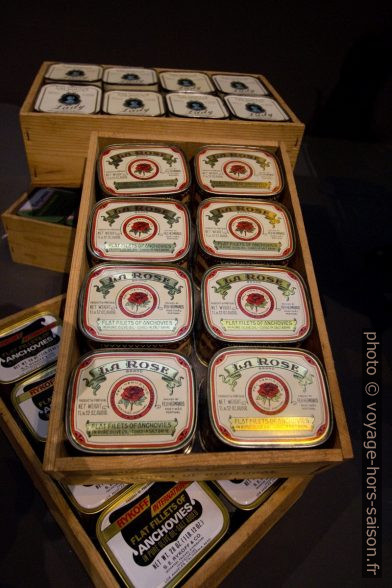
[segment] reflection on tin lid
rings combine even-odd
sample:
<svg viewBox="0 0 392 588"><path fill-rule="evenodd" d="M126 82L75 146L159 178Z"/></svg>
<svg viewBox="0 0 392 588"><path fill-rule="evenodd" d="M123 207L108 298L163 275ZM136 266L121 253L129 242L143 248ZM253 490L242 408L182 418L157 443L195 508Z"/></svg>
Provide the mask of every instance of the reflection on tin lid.
<svg viewBox="0 0 392 588"><path fill-rule="evenodd" d="M54 81L75 83L76 82L95 82L101 80L103 68L101 66L93 64L65 63L56 63L51 65L50 65L45 74L45 79Z"/></svg>
<svg viewBox="0 0 392 588"><path fill-rule="evenodd" d="M89 228L88 248L93 257L101 261L124 261L138 263L148 262L157 263L177 263L188 255L190 247L190 224L189 213L186 206L173 200L165 199L150 199L108 198L98 202L91 214Z"/></svg>
<svg viewBox="0 0 392 588"><path fill-rule="evenodd" d="M269 266L235 265L223 264L209 269L204 275L201 287L201 303L205 328L214 338L224 342L236 343L288 343L299 342L308 336L312 326L310 307L304 283L301 277L295 270Z"/></svg>
<svg viewBox="0 0 392 588"><path fill-rule="evenodd" d="M172 482L154 484L147 489L143 488L137 492L130 492L103 513L97 521L97 535L99 542L127 586L136 588L163 586L175 587L188 574L226 533L229 523L229 516L226 508L203 482Z"/></svg>
<svg viewBox="0 0 392 588"><path fill-rule="evenodd" d="M120 483L113 484L97 483L93 484L75 485L63 485L64 490L72 503L76 509L85 514L95 514L101 511L114 501L120 495L124 493L126 489L130 487L129 485Z"/></svg>
<svg viewBox="0 0 392 588"><path fill-rule="evenodd" d="M317 446L326 441L330 434L332 423L326 379L319 360L310 352L296 348L291 349L285 348L277 349L242 347L227 347L216 353L210 363L208 375L208 399L211 424L215 434L223 443L234 447L255 448L266 447L270 448L279 447L293 448Z"/></svg>
<svg viewBox="0 0 392 588"><path fill-rule="evenodd" d="M281 121L286 121L290 120L288 115L274 99L269 97L249 96L243 96L230 95L223 97L232 114L238 118L248 120L257 121L255 120L276 122Z"/></svg>
<svg viewBox="0 0 392 588"><path fill-rule="evenodd" d="M142 116L162 116L165 112L165 108L162 96L155 92L146 92L127 90L113 90L104 93L102 109L104 113L115 115Z"/></svg>
<svg viewBox="0 0 392 588"><path fill-rule="evenodd" d="M167 71L159 74L161 85L166 91L173 92L178 92L209 93L214 92L214 87L208 75L202 72L172 71Z"/></svg>
<svg viewBox="0 0 392 588"><path fill-rule="evenodd" d="M238 508L249 510L256 508L266 500L281 484L282 480L275 478L264 478L262 479L223 480L214 482L228 500Z"/></svg>
<svg viewBox="0 0 392 588"><path fill-rule="evenodd" d="M36 111L65 114L67 113L76 114L92 114L96 113L100 110L102 93L101 89L95 86L89 85L46 84L42 87L37 97L34 107Z"/></svg>
<svg viewBox="0 0 392 588"><path fill-rule="evenodd" d="M156 84L158 80L155 70L138 67L110 67L104 69L103 76L103 83L110 84L146 86Z"/></svg>
<svg viewBox="0 0 392 588"><path fill-rule="evenodd" d="M179 354L167 352L96 351L82 357L72 375L68 392L67 419L67 436L73 446L82 451L90 453L164 453L184 450L190 445L196 424L196 409L193 371L189 362Z"/></svg>
<svg viewBox="0 0 392 588"><path fill-rule="evenodd" d="M226 75L219 74L211 76L218 90L227 94L253 96L262 96L268 94L267 90L263 85L256 77L249 75Z"/></svg>
<svg viewBox="0 0 392 588"><path fill-rule="evenodd" d="M212 95L197 93L193 94L176 92L174 93L169 93L166 97L168 108L171 114L181 117L196 118L224 119L229 116L229 112L220 98Z"/></svg>

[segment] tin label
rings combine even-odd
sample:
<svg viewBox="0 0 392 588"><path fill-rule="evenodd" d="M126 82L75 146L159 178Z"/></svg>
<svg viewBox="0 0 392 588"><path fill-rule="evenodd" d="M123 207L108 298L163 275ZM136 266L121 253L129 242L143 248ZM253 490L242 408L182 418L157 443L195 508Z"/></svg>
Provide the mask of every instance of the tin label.
<svg viewBox="0 0 392 588"><path fill-rule="evenodd" d="M34 106L35 110L43 112L82 114L92 114L97 112L100 108L102 92L97 86L84 85L47 84L41 88Z"/></svg>
<svg viewBox="0 0 392 588"><path fill-rule="evenodd" d="M207 147L198 152L195 158L195 166L197 181L201 189L211 194L273 196L281 192L283 184L278 162L273 154L259 149L254 149L222 147L214 148Z"/></svg>
<svg viewBox="0 0 392 588"><path fill-rule="evenodd" d="M278 478L265 478L261 479L226 480L218 480L217 483L223 490L229 498L234 504L244 508L252 508L254 504L256 506L263 495L270 490L273 485L277 482Z"/></svg>
<svg viewBox="0 0 392 588"><path fill-rule="evenodd" d="M127 484L116 483L118 484L100 484L78 485L68 485L67 488L71 495L78 509L87 513L89 512L96 513L104 508L121 493L125 491L128 486Z"/></svg>
<svg viewBox="0 0 392 588"><path fill-rule="evenodd" d="M289 116L285 112L273 98L253 96L255 97L243 96L230 95L225 96L225 100L232 113L239 118L249 120L272 121L285 121L289 120Z"/></svg>
<svg viewBox="0 0 392 588"><path fill-rule="evenodd" d="M254 200L236 200L210 199L202 202L198 210L197 220L199 244L206 253L219 258L231 258L253 260L281 260L286 259L292 255L294 248L291 226L287 213L280 205Z"/></svg>
<svg viewBox="0 0 392 588"><path fill-rule="evenodd" d="M182 92L209 93L213 92L214 88L208 76L201 72L187 72L183 71L179 72L171 71L173 72L164 72L160 74L160 79L162 87L166 90L172 92Z"/></svg>
<svg viewBox="0 0 392 588"><path fill-rule="evenodd" d="M118 68L115 67L111 68L105 68L103 75L103 81L108 84L131 85L141 85L139 86L156 84L158 80L156 72L152 69L136 68Z"/></svg>
<svg viewBox="0 0 392 588"><path fill-rule="evenodd" d="M74 444L80 449L84 450L120 452L126 450L135 452L176 451L189 442L193 433L195 413L194 387L192 370L188 362L179 355L168 353L110 353L95 353L86 358L78 367L72 382L69 410L69 432Z"/></svg>
<svg viewBox="0 0 392 588"><path fill-rule="evenodd" d="M165 111L161 95L153 92L112 91L104 92L103 105L102 110L108 114L136 116L159 116L163 115Z"/></svg>
<svg viewBox="0 0 392 588"><path fill-rule="evenodd" d="M174 586L188 573L223 535L228 528L228 514L224 507L205 486L196 482L181 482L177 483L155 484L146 491L133 498L123 500L101 516L98 522L98 534L99 540L127 584L135 587L148 586Z"/></svg>
<svg viewBox="0 0 392 588"><path fill-rule="evenodd" d="M43 368L57 360L61 331L61 326L57 318L49 314L45 314L23 323L18 327L0 336L0 382L3 383L13 382L26 377L36 371Z"/></svg>
<svg viewBox="0 0 392 588"><path fill-rule="evenodd" d="M91 82L100 80L102 77L102 67L90 64L76 64L58 63L50 66L45 75L45 79L64 81L71 83L78 82Z"/></svg>
<svg viewBox="0 0 392 588"><path fill-rule="evenodd" d="M181 151L174 147L150 145L135 146L127 145L107 148L100 156L98 162L98 168L101 186L108 195L167 194L178 194L188 188L190 181L186 160Z"/></svg>
<svg viewBox="0 0 392 588"><path fill-rule="evenodd" d="M232 445L255 447L261 445L280 446L314 446L324 441L330 432L330 418L325 381L319 365L314 356L302 350L285 350L251 349L226 349L215 356L210 367L209 377L210 393L208 397L211 421L216 434L224 441Z"/></svg>
<svg viewBox="0 0 392 588"><path fill-rule="evenodd" d="M166 98L169 109L171 113L181 117L202 118L208 118L219 119L228 117L228 111L220 98L207 94L194 94L190 95L185 93L170 93Z"/></svg>
<svg viewBox="0 0 392 588"><path fill-rule="evenodd" d="M97 341L158 342L182 340L188 335L192 327L193 313L192 286L188 274L176 268L153 266L98 266L89 275L84 292L81 321L82 330Z"/></svg>
<svg viewBox="0 0 392 588"><path fill-rule="evenodd" d="M232 266L224 265L221 270L216 267L206 273L202 285L202 307L205 324L211 334L222 341L250 343L274 342L292 342L301 340L309 333L311 325L309 308L303 284L299 275L293 271L276 268L245 266Z"/></svg>
<svg viewBox="0 0 392 588"><path fill-rule="evenodd" d="M45 375L41 372L23 382L15 388L12 394L12 401L13 405L31 433L37 439L41 441L45 441L47 437L49 419L56 371L54 367L44 371Z"/></svg>
<svg viewBox="0 0 392 588"><path fill-rule="evenodd" d="M174 262L182 259L189 252L190 242L189 216L186 207L174 201L150 200L137 201L114 199L107 199L99 203L94 211L91 222L90 245L92 253L101 260L117 260L139 262Z"/></svg>
<svg viewBox="0 0 392 588"><path fill-rule="evenodd" d="M253 96L262 96L268 94L267 90L259 80L253 76L237 75L214 75L213 79L219 91L227 94Z"/></svg>

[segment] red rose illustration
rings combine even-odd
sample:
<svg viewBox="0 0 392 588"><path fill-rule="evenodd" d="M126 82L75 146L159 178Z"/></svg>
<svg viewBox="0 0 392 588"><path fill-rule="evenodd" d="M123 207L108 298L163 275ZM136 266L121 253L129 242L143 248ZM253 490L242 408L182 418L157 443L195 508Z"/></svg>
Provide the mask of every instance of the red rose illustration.
<svg viewBox="0 0 392 588"><path fill-rule="evenodd" d="M246 300L246 304L250 305L251 306L259 307L265 305L266 303L265 297L261 294L257 293L252 293L247 296Z"/></svg>
<svg viewBox="0 0 392 588"><path fill-rule="evenodd" d="M140 305L144 305L148 302L149 298L147 294L145 292L135 291L130 294L128 298L128 302L133 305L140 306Z"/></svg>
<svg viewBox="0 0 392 588"><path fill-rule="evenodd" d="M236 226L236 230L240 233L244 233L246 234L247 232L251 233L255 231L255 226L249 221L239 221Z"/></svg>
<svg viewBox="0 0 392 588"><path fill-rule="evenodd" d="M269 382L265 382L259 386L257 392L260 397L263 404L269 403L267 404L271 407L271 402L278 402L281 396L281 394L277 385L273 383Z"/></svg>
<svg viewBox="0 0 392 588"><path fill-rule="evenodd" d="M140 234L145 234L151 231L151 228L148 222L144 221L137 221L132 224L131 229L130 229L132 233L142 235Z"/></svg>
<svg viewBox="0 0 392 588"><path fill-rule="evenodd" d="M153 170L151 165L147 163L141 163L137 164L134 171L139 174L144 175L147 173L151 173Z"/></svg>
<svg viewBox="0 0 392 588"><path fill-rule="evenodd" d="M145 395L144 389L142 387L134 385L133 387L132 385L127 387L123 390L121 394L121 398L118 404L124 404L127 409L130 403L131 406L131 413L134 404L140 404L143 402Z"/></svg>
<svg viewBox="0 0 392 588"><path fill-rule="evenodd" d="M233 164L230 169L230 173L231 173L238 176L245 174L247 170L246 170L245 166L244 166L240 164Z"/></svg>

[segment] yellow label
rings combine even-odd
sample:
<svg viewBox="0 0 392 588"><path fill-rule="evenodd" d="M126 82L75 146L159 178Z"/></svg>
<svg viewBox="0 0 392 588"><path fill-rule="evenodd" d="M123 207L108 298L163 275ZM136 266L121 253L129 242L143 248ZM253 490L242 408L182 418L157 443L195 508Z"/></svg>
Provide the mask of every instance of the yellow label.
<svg viewBox="0 0 392 588"><path fill-rule="evenodd" d="M258 418L254 417L250 418L246 418L230 417L230 425L233 431L259 431L263 430L278 431L312 431L314 426L314 417L272 417Z"/></svg>
<svg viewBox="0 0 392 588"><path fill-rule="evenodd" d="M275 331L283 330L284 331L295 331L297 323L296 319L290 320L267 320L263 319L257 320L239 320L221 319L221 325L225 331L235 331L237 330L242 331L246 330Z"/></svg>

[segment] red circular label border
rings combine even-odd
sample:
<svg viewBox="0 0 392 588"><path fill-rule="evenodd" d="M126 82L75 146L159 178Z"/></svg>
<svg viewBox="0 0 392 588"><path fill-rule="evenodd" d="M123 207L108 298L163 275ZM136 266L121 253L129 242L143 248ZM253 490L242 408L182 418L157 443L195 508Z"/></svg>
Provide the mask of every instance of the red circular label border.
<svg viewBox="0 0 392 588"><path fill-rule="evenodd" d="M245 181L249 179L249 178L253 176L253 170L249 164L245 162L236 160L230 160L223 165L223 170L224 174L232 180L237 181ZM241 178L234 175L231 175L227 170L228 165L238 164L245 167L248 171L248 175L245 177Z"/></svg>
<svg viewBox="0 0 392 588"><path fill-rule="evenodd" d="M275 300L271 294L268 290L257 285L252 286L247 286L241 289L237 294L236 301L238 306L242 313L251 318L256 320L264 318L270 315L273 311L275 307ZM268 298L270 302L270 308L264 313L260 315L256 315L245 309L241 301L242 296L249 290L255 290L263 292Z"/></svg>
<svg viewBox="0 0 392 588"><path fill-rule="evenodd" d="M289 389L285 381L280 378L274 374L270 373L262 373L253 377L250 381L247 386L247 395L250 402L253 407L258 411L268 416L278 414L282 412L287 406L289 402L290 394ZM265 378L269 378L274 380L278 382L283 388L285 394L285 398L284 402L281 407L275 410L268 411L263 409L255 403L251 392L254 385L257 381Z"/></svg>
<svg viewBox="0 0 392 588"><path fill-rule="evenodd" d="M149 241L155 237L158 231L158 223L152 218L148 216L144 215L133 215L126 220L123 224L121 229L125 237L133 242L142 243ZM126 227L136 219L145 219L153 225L153 230L152 234L147 236L146 238L141 240L133 237L126 232Z"/></svg>
<svg viewBox="0 0 392 588"><path fill-rule="evenodd" d="M143 318L150 315L154 311L158 304L158 298L157 294L154 289L147 285L142 284L138 284L127 287L119 293L118 300L118 306L123 314L132 318ZM153 298L153 303L150 309L145 312L141 314L136 314L132 313L125 308L122 302L123 299L128 292L135 289L140 290L147 290Z"/></svg>
<svg viewBox="0 0 392 588"><path fill-rule="evenodd" d="M145 158L138 158L140 159L135 159L130 162L127 167L128 173L134 178L138 180L145 181L150 180L157 176L159 172L159 167L155 161ZM140 162L146 162L152 165L155 170L155 172L147 177L143 177L138 175L135 175L132 169L134 165L135 164Z"/></svg>
<svg viewBox="0 0 392 588"><path fill-rule="evenodd" d="M233 237L242 241L247 241L245 242L253 241L259 237L262 233L262 227L261 223L257 220L249 216L245 215L238 215L231 218L228 224L228 229L230 233ZM250 238L246 238L239 235L234 231L233 226L234 222L238 221L238 219L248 219L257 226L258 230L256 234Z"/></svg>
<svg viewBox="0 0 392 588"><path fill-rule="evenodd" d="M150 410L154 403L155 397L154 389L149 381L139 376L128 376L116 382L110 392L110 405L113 410L117 415L124 419L129 420L135 420L141 418L147 414ZM119 408L116 405L114 400L115 394L119 387L126 382L138 382L144 385L148 390L150 395L150 399L147 406L143 411L136 415L127 415L121 412Z"/></svg>

